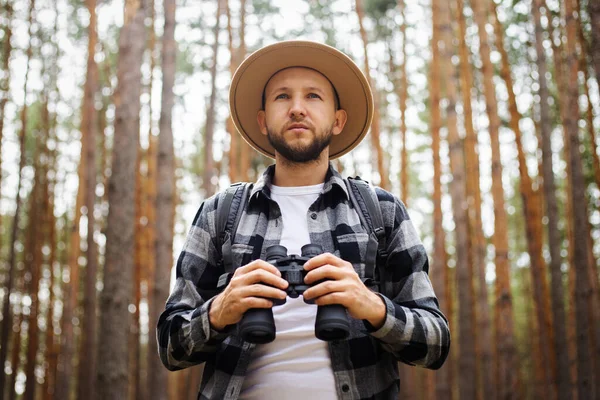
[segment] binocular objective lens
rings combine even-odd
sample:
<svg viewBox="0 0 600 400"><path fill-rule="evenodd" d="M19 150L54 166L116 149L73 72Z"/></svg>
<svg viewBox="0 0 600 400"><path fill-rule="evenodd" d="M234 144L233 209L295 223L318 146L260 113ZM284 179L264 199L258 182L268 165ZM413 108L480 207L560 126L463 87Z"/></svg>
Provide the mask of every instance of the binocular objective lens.
<svg viewBox="0 0 600 400"><path fill-rule="evenodd" d="M324 252L320 245L312 244L306 244L308 245L304 245L301 249L302 257L314 257Z"/></svg>

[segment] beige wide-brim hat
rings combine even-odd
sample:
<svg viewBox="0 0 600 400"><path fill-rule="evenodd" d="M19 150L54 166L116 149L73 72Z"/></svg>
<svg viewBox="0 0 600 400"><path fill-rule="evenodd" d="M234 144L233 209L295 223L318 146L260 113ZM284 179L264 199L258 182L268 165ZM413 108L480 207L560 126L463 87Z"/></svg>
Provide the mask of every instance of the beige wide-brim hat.
<svg viewBox="0 0 600 400"><path fill-rule="evenodd" d="M347 121L341 134L333 136L329 150L329 158L334 159L346 154L358 145L368 132L373 116L373 96L368 81L360 69L348 56L336 49L327 45L309 41L292 40L269 45L253 53L241 63L233 76L229 94L230 112L236 128L243 138L255 149L268 157L275 158L275 151L265 135L261 133L257 120L257 113L262 109L262 97L265 86L271 77L280 70L291 67L306 67L318 71L331 81L339 96L340 108L347 112Z"/></svg>

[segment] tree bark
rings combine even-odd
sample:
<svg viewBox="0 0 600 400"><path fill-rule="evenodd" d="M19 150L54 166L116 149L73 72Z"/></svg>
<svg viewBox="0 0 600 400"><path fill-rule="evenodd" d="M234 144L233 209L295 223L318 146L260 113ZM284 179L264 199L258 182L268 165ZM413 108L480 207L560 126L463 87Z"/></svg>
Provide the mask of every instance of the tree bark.
<svg viewBox="0 0 600 400"><path fill-rule="evenodd" d="M239 180L247 182L249 180L251 165L251 154L252 150L250 146L244 139L239 140L240 146ZM237 55L238 66L246 56L247 51L245 38L246 22L246 0L240 0L240 22L239 35L240 43Z"/></svg>
<svg viewBox="0 0 600 400"><path fill-rule="evenodd" d="M231 116L229 115L226 121L226 129L230 138L230 147L228 153L228 167L229 179L231 183L237 182L239 174L239 137L235 129ZM228 42L230 58L229 71L231 76L233 76L238 65L238 55L235 49L234 51L233 36L233 32L231 22L232 19L230 9L229 0L224 0L225 4L224 5L227 18L227 24Z"/></svg>
<svg viewBox="0 0 600 400"><path fill-rule="evenodd" d="M512 307L510 293L507 289L509 282L505 279L509 276L510 266L508 255L508 244L507 217L505 208L504 191L502 184L502 169L499 138L500 119L498 115L495 87L493 80L494 69L490 57L490 49L488 36L485 28L487 21L487 17L484 3L480 0L472 0L471 5L473 10L474 18L478 28L479 44L479 50L482 62L482 69L484 89L484 94L486 101L486 110L489 122L488 131L491 139L492 155L492 193L494 205L494 218L495 230L493 238L493 243L495 250L495 263L497 275L501 279L497 283L496 291L497 317L495 322L505 328L510 322L510 311ZM510 342L503 342L500 346L507 346L506 351L510 352ZM499 376L499 385L503 377ZM501 349L497 349L498 355ZM503 372L499 368L499 373Z"/></svg>
<svg viewBox="0 0 600 400"><path fill-rule="evenodd" d="M87 0L86 3L90 17L88 28L88 51L86 81L84 92L83 107L85 111L86 119L82 121L82 136L83 148L86 154L85 173L85 203L87 211L87 237L86 264L84 282L84 287L82 323L82 333L79 352L79 357L77 398L94 400L95 392L96 354L92 349L96 349L96 290L98 253L97 246L94 240L95 224L94 210L95 206L96 172L96 142L97 114L95 108L95 97L97 90L98 71L94 57L97 40L96 23L96 0Z"/></svg>
<svg viewBox="0 0 600 400"><path fill-rule="evenodd" d="M486 242L482 227L480 179L478 141L474 129L471 92L473 77L466 40L466 21L463 12L464 4L463 0L456 0L456 10L459 32L460 81L466 134L465 139L466 186L467 192L470 249L473 265L477 267L476 271L478 284L477 319L477 353L481 355L480 362L484 398L491 399L496 394L501 398L506 397L502 394L514 392L518 374L512 373L511 368L516 357L516 350L514 346L514 334L512 324L512 297L510 291L509 270L497 270L505 279L497 279L495 284L504 283L496 288L496 303L498 307L496 327L503 332L498 334L498 340L493 340L490 319L490 311L486 278ZM496 342L496 348L488 344ZM496 386L495 381L504 383ZM494 351L498 357L493 356Z"/></svg>
<svg viewBox="0 0 600 400"><path fill-rule="evenodd" d="M497 16L496 3L490 0L494 22L496 43L496 47L501 56L501 67L500 74L505 82L508 94L508 106L511 117L509 124L515 135L515 143L517 148L520 180L520 189L523 205L524 218L526 229L528 251L530 259L530 270L532 274L533 291L536 308L536 315L540 329L544 334L540 336L541 353L543 365L545 372L545 384L551 398L556 398L556 366L554 335L552 320L552 311L550 307L550 298L547 281L547 271L545 262L542 255L542 247L543 235L542 220L538 190L534 190L527 168L526 159L522 144L522 136L519 124L521 118L517 105L509 63L508 56L503 44L503 28Z"/></svg>
<svg viewBox="0 0 600 400"><path fill-rule="evenodd" d="M141 68L146 41L146 34L144 22L146 15L146 1L127 0L125 4L125 17L119 40L119 58L117 68L118 84L115 95L115 124L112 172L108 186L109 209L106 238L106 253L104 273L104 288L101 294L100 307L100 329L99 333L97 391L99 400L119 399L126 398L128 394L128 350L129 333L128 329L130 318L128 307L131 302L134 246L135 188L135 167L138 148L140 116Z"/></svg>
<svg viewBox="0 0 600 400"><path fill-rule="evenodd" d="M2 143L5 112L5 108L10 96L10 72L9 63L12 51L12 45L11 41L12 35L12 23L14 11L13 10L12 1L7 0L4 4L3 10L4 18L6 22L3 27L4 33L2 51L2 70L4 73L0 81L0 154L2 154ZM0 200L2 197L1 186L2 176L2 160L0 156ZM5 377L0 377L0 388L2 387L2 383ZM0 235L0 245L1 247L2 239ZM0 227L2 222L0 219Z"/></svg>
<svg viewBox="0 0 600 400"><path fill-rule="evenodd" d="M2 323L0 345L0 366L4 366L8 355L8 346L10 331L13 325L12 311L10 305L10 294L12 293L16 270L16 244L19 231L20 210L22 205L21 190L22 186L23 172L26 160L25 151L26 153L25 141L27 129L27 114L28 106L26 101L28 89L29 66L32 55L32 45L30 39L26 54L26 66L23 91L24 104L21 110L21 127L19 133L19 144L20 154L18 170L18 178L16 196L16 207L11 230L8 265L8 276L4 296L2 312L3 318ZM33 15L35 7L35 0L30 0L28 15L28 27L29 38L32 38ZM0 397L4 395L6 374L0 373ZM10 379L14 379L16 371L13 367L13 374ZM14 384L8 388L14 390ZM16 331L15 336L21 336Z"/></svg>
<svg viewBox="0 0 600 400"><path fill-rule="evenodd" d="M408 93L407 64L407 57L406 46L407 38L406 29L407 25L405 9L406 5L404 0L398 0L402 22L400 29L402 37L402 63L400 69L401 75L400 80L399 101L401 116L400 133L402 146L401 155L401 168L400 175L402 202L408 207L409 188L408 171L407 133L406 117Z"/></svg>
<svg viewBox="0 0 600 400"><path fill-rule="evenodd" d="M44 197L48 203L43 217L47 229L46 234L48 238L49 254L47 262L47 272L49 279L49 296L46 317L44 368L44 382L42 388L42 400L52 400L56 387L56 370L58 355L57 337L54 333L54 318L56 302L55 283L55 262L60 263L56 256L58 244L56 236L56 220L54 214L54 204L56 180L56 162L58 151L56 147L48 150L48 171L53 171L47 175L48 183ZM55 105L60 96L58 92L58 72L57 61L60 56L59 43L54 42L54 59L51 63L48 89L44 97L44 127L50 140L56 141L56 127L57 119L56 112L51 114L49 105L51 94L55 94ZM59 18L58 7L55 2L54 10L55 14L53 33L56 37L58 30L58 22ZM57 275L61 277L60 282L62 281L62 275Z"/></svg>
<svg viewBox="0 0 600 400"><path fill-rule="evenodd" d="M587 58L587 47L582 25L581 22L578 26L578 40L580 48L579 64L579 70L584 74L584 94L587 101L586 118L586 126L590 142L590 150L593 164L594 178L597 187L600 191L600 158L598 154L596 131L594 124L593 105L592 105L588 83L590 79ZM580 5L576 9L581 10ZM577 0L579 5L580 0Z"/></svg>
<svg viewBox="0 0 600 400"><path fill-rule="evenodd" d="M203 186L205 198L212 196L215 191L215 186L212 180L218 177L215 172L214 158L213 151L214 131L216 115L216 80L218 59L220 24L220 19L223 9L223 0L217 0L216 20L213 29L214 42L212 47L213 61L210 68L211 80L211 92L207 112L204 133L205 137L204 144Z"/></svg>
<svg viewBox="0 0 600 400"><path fill-rule="evenodd" d="M50 254L48 262L48 274L50 280L48 306L46 316L46 331L44 373L44 381L42 389L42 400L51 400L55 391L56 373L55 367L58 354L54 332L55 289L54 291L55 282L54 265L56 258L56 249L57 245L54 212L54 204L53 199L54 193L52 183L49 183L48 196L49 206L46 215L46 221L48 228Z"/></svg>
<svg viewBox="0 0 600 400"><path fill-rule="evenodd" d="M174 102L173 90L175 74L176 43L174 37L176 6L176 0L164 0L165 23L163 37L162 70L163 80L160 125L156 182L157 191L156 206L156 237L155 246L156 262L155 275L153 279L153 303L150 316L150 328L152 333L156 328L158 317L168 296L171 270L173 261L172 252L173 242L174 196L173 183L175 179L174 167L174 156L172 126L172 110ZM151 400L166 400L168 396L167 371L159 361L156 339L149 341L149 392Z"/></svg>
<svg viewBox="0 0 600 400"><path fill-rule="evenodd" d="M577 390L579 399L585 399L592 398L593 393L592 368L592 362L589 349L590 339L588 324L595 321L589 321L589 302L592 294L587 272L588 243L587 238L587 210L585 194L585 183L583 175L581 156L579 149L578 124L579 109L578 102L579 93L576 43L577 27L576 12L572 1L564 1L566 24L566 47L565 62L567 77L567 90L564 94L567 107L566 118L563 122L565 132L568 136L569 146L568 160L571 169L574 231L574 264L577 290L575 301L577 344Z"/></svg>
<svg viewBox="0 0 600 400"><path fill-rule="evenodd" d="M561 244L560 232L558 228L559 217L552 158L551 140L552 126L551 113L548 101L550 95L546 78L547 71L545 51L543 45L543 30L540 11L542 0L534 0L532 7L532 14L535 26L535 39L536 61L539 79L539 111L541 139L543 182L544 198L546 207L548 240L550 256L551 296L553 316L553 328L555 335L555 343L553 350L557 363L557 391L558 398L567 400L571 398L569 379L569 351L567 343L563 280L563 275L561 270L562 258L560 254Z"/></svg>
<svg viewBox="0 0 600 400"><path fill-rule="evenodd" d="M370 74L370 68L367 47L368 49L368 40L366 31L363 23L364 17L364 13L362 4L362 0L355 0L355 6L359 24L361 38L363 44L365 68L365 75L373 93L374 101L374 112L370 135L371 135L372 148L375 152L377 159L376 163L372 163L377 166L377 171L380 177L379 185L384 189L389 190L389 178L385 164L383 152L380 141L380 125L379 100L375 83Z"/></svg>
<svg viewBox="0 0 600 400"><path fill-rule="evenodd" d="M35 147L33 187L29 197L28 225L25 252L25 294L29 296L31 303L27 317L27 348L24 372L26 377L25 388L23 399L28 400L34 400L37 384L35 376L35 370L39 345L38 315L39 305L38 294L42 260L42 245L44 224L39 222L43 217L43 187L45 183L45 172L42 163L43 158L38 155L44 151L40 148L47 142L42 138L36 137L37 143ZM29 280L26 279L29 274Z"/></svg>
<svg viewBox="0 0 600 400"><path fill-rule="evenodd" d="M447 138L449 150L450 166L453 178L449 185L452 202L453 217L455 225L455 237L457 278L459 306L459 326L458 339L461 352L459 356L459 368L461 372L459 379L459 398L468 400L476 398L476 382L473 378L476 374L476 366L475 341L476 337L475 322L473 268L470 250L466 195L466 185L463 144L459 136L457 116L455 107L457 102L457 90L455 80L456 72L451 60L454 55L452 39L451 15L450 4L444 1L437 1L440 25L439 37L441 41L440 59L445 85L447 102L446 111Z"/></svg>
<svg viewBox="0 0 600 400"><path fill-rule="evenodd" d="M442 171L440 151L440 131L442 123L440 109L441 90L440 85L441 80L440 71L440 52L438 46L440 38L439 3L435 1L432 4L432 17L433 31L431 43L432 55L429 78L430 102L431 121L430 126L432 138L433 168L434 173L433 184L433 203L434 207L433 215L434 251L431 266L432 283L441 307L447 310L447 316L450 320L453 311L450 307L450 298L448 264L448 256L445 245L446 238L443 226L442 201ZM452 358L436 373L436 399L452 399L453 382L451 380L451 373L453 369Z"/></svg>
<svg viewBox="0 0 600 400"><path fill-rule="evenodd" d="M563 128L563 141L564 145L563 154L566 166L565 193L566 237L568 244L568 255L567 259L569 267L568 270L568 296L571 305L567 318L567 337L570 371L570 382L571 398L577 398L577 356L575 324L576 326L575 313L573 310L575 303L575 282L574 249L573 203L571 185L572 187L572 180L571 167L568 161L570 150L570 143L567 131ZM557 87L559 93L567 93L567 88L563 46L563 41L558 42L554 40L550 40L552 48L554 69L554 77ZM568 111L566 96L558 96L558 106L561 122L568 119L567 115ZM550 21L548 25L553 27L550 37L564 36L561 30L562 23L558 17L556 22ZM548 7L545 0L542 0L546 11L546 15L551 16L552 12Z"/></svg>

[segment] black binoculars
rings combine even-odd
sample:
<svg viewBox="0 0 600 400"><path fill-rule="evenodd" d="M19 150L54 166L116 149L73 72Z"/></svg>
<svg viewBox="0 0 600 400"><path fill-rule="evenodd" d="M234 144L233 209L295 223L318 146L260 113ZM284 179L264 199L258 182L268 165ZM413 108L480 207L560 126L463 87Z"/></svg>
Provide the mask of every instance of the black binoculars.
<svg viewBox="0 0 600 400"><path fill-rule="evenodd" d="M320 245L308 244L301 248L301 256L293 254L288 256L285 246L276 245L268 247L266 251L266 261L273 265L280 271L282 276L289 284L286 290L287 295L292 298L296 298L312 285L304 284L304 278L307 272L303 268L305 262L323 252ZM257 308L248 310L244 315L239 323L239 333L244 340L251 343L260 344L272 342L276 335L276 329L272 309ZM320 339L326 341L345 339L349 333L349 323L345 307L337 304L322 306L318 306L315 325L315 336ZM275 305L281 305L285 303L286 299L271 299ZM312 305L315 301L304 301ZM312 286L323 282L318 280Z"/></svg>

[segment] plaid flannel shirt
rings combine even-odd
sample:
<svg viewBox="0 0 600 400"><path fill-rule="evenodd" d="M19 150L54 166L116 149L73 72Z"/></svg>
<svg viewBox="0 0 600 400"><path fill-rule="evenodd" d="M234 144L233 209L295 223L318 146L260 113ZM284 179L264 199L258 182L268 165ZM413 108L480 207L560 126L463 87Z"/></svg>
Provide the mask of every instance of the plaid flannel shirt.
<svg viewBox="0 0 600 400"><path fill-rule="evenodd" d="M433 369L440 368L449 353L450 337L447 320L440 310L428 276L428 257L402 202L387 191L375 188L381 206L387 238L388 259L384 268L380 269L382 285L378 294L386 304L387 314L383 327L376 330L367 322L350 318L352 331L347 339L328 343L329 350L339 399L396 399L399 388L397 361ZM194 219L176 266L176 282L158 322L157 331L160 359L169 370L177 370L206 362L198 399L236 399L239 395L252 352L256 345L243 341L232 327L223 332L216 331L209 323L209 308L216 294L219 276L225 272L220 264L220 250L215 245L216 210L221 194L217 194L203 202ZM350 200L344 181L337 171L330 165L322 192L306 213L311 242L320 244L324 250L352 263L360 278L364 277L364 263L368 234ZM270 197L270 184L275 168L270 166L255 185L242 215L232 248L234 268L264 257L268 247L279 243L282 230L282 218L278 205Z"/></svg>

